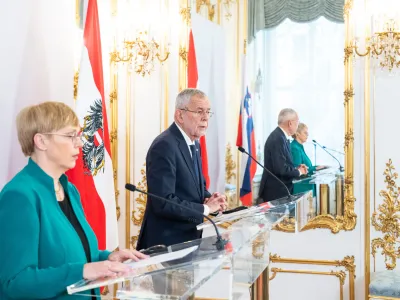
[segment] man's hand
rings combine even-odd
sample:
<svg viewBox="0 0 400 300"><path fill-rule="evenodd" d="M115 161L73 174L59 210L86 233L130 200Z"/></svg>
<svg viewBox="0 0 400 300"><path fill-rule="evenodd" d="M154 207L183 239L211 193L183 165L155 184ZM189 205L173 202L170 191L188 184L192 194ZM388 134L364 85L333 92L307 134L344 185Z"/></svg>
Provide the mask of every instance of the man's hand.
<svg viewBox="0 0 400 300"><path fill-rule="evenodd" d="M210 210L210 213L213 213L217 211L225 211L227 207L227 205L226 196L222 194L218 193L214 193L210 198L206 198L204 204L208 206Z"/></svg>
<svg viewBox="0 0 400 300"><path fill-rule="evenodd" d="M303 175L306 175L308 173L308 169L306 165L302 164L297 168L300 172L302 176Z"/></svg>

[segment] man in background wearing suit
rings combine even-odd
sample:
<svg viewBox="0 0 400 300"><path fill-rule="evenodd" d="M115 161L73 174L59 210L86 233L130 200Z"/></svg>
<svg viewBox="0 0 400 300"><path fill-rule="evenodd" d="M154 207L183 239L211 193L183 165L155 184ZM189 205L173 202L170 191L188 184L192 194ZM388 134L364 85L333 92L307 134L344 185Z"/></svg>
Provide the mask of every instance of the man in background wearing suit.
<svg viewBox="0 0 400 300"><path fill-rule="evenodd" d="M146 159L146 169L148 192L170 200L198 212L197 214L181 207L161 200L148 197L144 218L138 241L137 250L143 249L157 245L170 245L190 241L201 237L201 232L196 229L197 225L203 222L202 214L206 215L226 209L226 196L218 193L210 194L207 190L202 172L198 139L206 133L209 119L213 114L210 108L210 103L207 97L202 91L195 89L185 89L178 94L175 105L174 123L154 140L148 151Z"/></svg>
<svg viewBox="0 0 400 300"><path fill-rule="evenodd" d="M293 179L297 178L304 174L307 174L307 167L304 165L295 166L293 163L290 147L289 137L293 135L296 131L299 123L299 119L297 114L293 109L285 108L279 113L278 120L278 126L269 136L265 144L264 153L264 165L269 170L284 183L291 193L293 192ZM287 191L283 185L279 181L264 170L262 176L259 193L259 197L263 199L264 202L274 200L283 197L287 195Z"/></svg>

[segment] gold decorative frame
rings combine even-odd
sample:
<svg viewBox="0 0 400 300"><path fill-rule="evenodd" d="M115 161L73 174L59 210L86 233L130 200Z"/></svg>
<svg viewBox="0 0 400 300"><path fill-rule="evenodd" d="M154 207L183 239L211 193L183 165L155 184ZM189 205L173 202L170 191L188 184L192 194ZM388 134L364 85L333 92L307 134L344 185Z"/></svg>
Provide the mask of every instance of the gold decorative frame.
<svg viewBox="0 0 400 300"><path fill-rule="evenodd" d="M302 259L286 258L282 258L276 254L270 255L270 263L291 264L299 264L316 265L325 266L344 267L348 273L349 277L349 300L355 300L355 268L356 268L354 256L347 256L342 260L322 260ZM276 277L277 273L291 273L302 274L325 275L329 275L338 277L340 281L340 299L343 300L343 287L345 280L347 274L343 271L333 271L327 272L307 270L284 270L280 268L271 268L272 275L268 280L272 280Z"/></svg>
<svg viewBox="0 0 400 300"><path fill-rule="evenodd" d="M287 270L279 268L272 268L271 271L273 273L271 277L269 279L270 281L274 279L276 277L277 273L286 273L299 274L318 275L322 275L335 276L339 279L340 287L340 300L343 300L343 289L346 277L346 273L343 271L335 271L325 272L321 271L305 270Z"/></svg>
<svg viewBox="0 0 400 300"><path fill-rule="evenodd" d="M344 57L345 79L344 99L345 117L345 140L344 144L345 160L344 198L344 215L335 217L331 215L319 215L311 219L306 226L302 228L302 231L313 229L322 228L329 229L335 234L342 230L349 231L355 228L357 220L357 216L354 210L354 204L355 200L354 193L354 182L353 178L354 174L354 102L353 75L353 65L352 34L352 30L350 20L350 11L353 6L353 0L346 0L344 7L345 41ZM273 227L276 230L286 232L294 232L294 221L287 219Z"/></svg>

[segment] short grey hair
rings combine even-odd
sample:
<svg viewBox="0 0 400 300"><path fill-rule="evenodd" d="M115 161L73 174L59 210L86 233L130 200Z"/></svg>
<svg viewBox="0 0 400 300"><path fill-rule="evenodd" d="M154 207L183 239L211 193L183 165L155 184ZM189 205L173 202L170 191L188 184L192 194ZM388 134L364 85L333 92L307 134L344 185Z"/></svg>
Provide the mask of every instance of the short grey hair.
<svg viewBox="0 0 400 300"><path fill-rule="evenodd" d="M190 88L186 88L188 89L184 89L177 95L175 105L175 109L181 109L187 106L193 96L200 96L198 97L203 98L207 97L205 93L198 89Z"/></svg>
<svg viewBox="0 0 400 300"><path fill-rule="evenodd" d="M283 123L293 119L297 115L296 111L290 108L285 108L281 110L278 117L278 125L283 124Z"/></svg>

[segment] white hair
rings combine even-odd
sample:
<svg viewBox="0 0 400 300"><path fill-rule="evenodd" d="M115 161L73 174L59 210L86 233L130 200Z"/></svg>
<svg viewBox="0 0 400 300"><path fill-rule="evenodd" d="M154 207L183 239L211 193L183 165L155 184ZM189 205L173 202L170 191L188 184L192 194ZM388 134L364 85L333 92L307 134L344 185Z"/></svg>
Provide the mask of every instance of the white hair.
<svg viewBox="0 0 400 300"><path fill-rule="evenodd" d="M184 108L188 105L190 101L193 96L198 96L201 98L205 98L206 96L206 94L200 90L198 89L190 88L186 88L188 89L184 89L177 95L175 105L175 109L180 109Z"/></svg>
<svg viewBox="0 0 400 300"><path fill-rule="evenodd" d="M290 108L285 108L281 110L278 117L278 125L280 125L290 120L293 120L297 115L296 111Z"/></svg>

